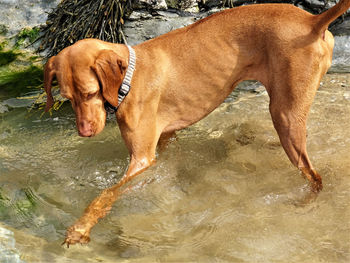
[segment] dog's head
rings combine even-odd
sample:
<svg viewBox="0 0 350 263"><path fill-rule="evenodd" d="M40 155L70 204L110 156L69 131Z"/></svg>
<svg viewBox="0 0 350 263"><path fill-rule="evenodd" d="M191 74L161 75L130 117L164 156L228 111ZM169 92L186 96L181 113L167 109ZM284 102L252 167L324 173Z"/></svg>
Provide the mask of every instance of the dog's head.
<svg viewBox="0 0 350 263"><path fill-rule="evenodd" d="M107 49L103 49L97 45L81 45L79 42L61 51L57 56L51 57L45 65L44 76L44 85L47 96L47 101L45 110L48 111L52 106L54 102L51 90L51 84L55 76L58 81L61 95L70 100L76 116L76 124L80 136L86 137L90 137L95 135L102 131L105 125L106 117L106 111L104 107L106 100L112 105L118 107L118 90L124 77L127 66L126 60L119 56L114 51Z"/></svg>

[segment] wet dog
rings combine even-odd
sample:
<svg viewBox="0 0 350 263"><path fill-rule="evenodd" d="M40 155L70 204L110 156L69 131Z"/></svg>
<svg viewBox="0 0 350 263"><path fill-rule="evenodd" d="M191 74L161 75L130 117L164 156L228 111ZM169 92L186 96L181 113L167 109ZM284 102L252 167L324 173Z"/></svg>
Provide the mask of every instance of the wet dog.
<svg viewBox="0 0 350 263"><path fill-rule="evenodd" d="M319 15L313 15L292 5L280 4L249 5L219 12L184 28L178 29L156 38L133 47L90 39L80 41L62 51L56 56L50 58L45 67L45 87L47 94L47 111L52 106L51 83L55 76L58 80L61 94L70 100L76 115L76 124L80 135L86 137L94 136L103 130L106 119L106 108L117 110L116 116L122 136L130 153L130 164L127 171L119 183L105 190L89 205L84 214L75 224L68 229L65 241L66 245L88 242L91 228L110 210L113 203L123 191L122 186L155 162L155 151L159 140L202 119L222 103L240 81L247 80L258 80L265 86L270 98L270 111L274 126L279 136L282 145L291 162L303 173L310 182L312 191L317 192L322 189L322 181L320 175L313 168L306 151L306 124L308 113L321 79L331 65L332 54L334 41L332 35L327 29L329 24L350 7L350 0L341 0L336 6Z"/></svg>

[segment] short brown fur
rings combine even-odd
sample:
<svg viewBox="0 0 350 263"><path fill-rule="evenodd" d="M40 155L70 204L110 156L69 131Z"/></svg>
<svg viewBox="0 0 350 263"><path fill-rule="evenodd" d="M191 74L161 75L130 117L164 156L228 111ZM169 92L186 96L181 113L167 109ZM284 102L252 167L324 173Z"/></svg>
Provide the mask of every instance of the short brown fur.
<svg viewBox="0 0 350 263"><path fill-rule="evenodd" d="M350 0L342 0L339 4L322 14L315 16L293 6L280 4L252 5L223 11L184 28L179 29L134 47L136 53L137 61L130 92L121 105L117 105L117 91L124 77L129 57L128 48L124 45L114 44L92 39L82 40L60 52L57 56L50 59L45 68L45 88L48 95L47 110L52 106L51 81L55 75L58 80L62 94L70 100L75 111L78 131L81 136L93 136L101 132L105 124L106 116L104 105L106 100L111 104L119 107L116 116L122 136L130 153L131 158L128 170L119 183L103 191L88 207L81 218L68 229L65 241L66 245L88 242L91 228L111 209L113 203L123 191L122 186L155 162L155 152L159 138L197 122L219 106L232 91L238 83L244 80L258 80L265 86L270 98L270 111L274 126L279 136L282 145L291 162L300 169L310 182L312 191L317 192L322 189L322 179L312 166L306 151L306 124L308 113L321 79L331 65L333 46L333 35L326 29L330 22L349 8Z"/></svg>

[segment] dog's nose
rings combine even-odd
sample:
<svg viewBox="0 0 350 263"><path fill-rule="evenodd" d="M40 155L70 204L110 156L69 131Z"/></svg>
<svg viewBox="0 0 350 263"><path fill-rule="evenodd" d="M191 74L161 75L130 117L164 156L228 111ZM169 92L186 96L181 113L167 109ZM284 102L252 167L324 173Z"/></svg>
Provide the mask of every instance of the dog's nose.
<svg viewBox="0 0 350 263"><path fill-rule="evenodd" d="M78 123L78 131L80 136L85 137L89 137L93 136L93 132L91 123L90 122L86 120L83 120Z"/></svg>

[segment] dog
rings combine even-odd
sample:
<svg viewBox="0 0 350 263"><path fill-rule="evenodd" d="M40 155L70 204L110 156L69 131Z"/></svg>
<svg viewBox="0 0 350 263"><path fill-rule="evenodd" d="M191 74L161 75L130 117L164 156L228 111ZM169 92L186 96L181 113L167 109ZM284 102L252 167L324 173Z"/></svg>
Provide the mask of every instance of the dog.
<svg viewBox="0 0 350 263"><path fill-rule="evenodd" d="M53 106L51 83L55 77L58 81L61 95L70 100L76 115L76 124L80 136L87 137L95 136L103 130L106 120L106 109L112 109L116 114L116 118L123 138L130 154L130 163L125 174L117 184L103 191L86 209L83 216L74 223L67 231L64 244L88 243L90 239L90 229L109 211L127 183L154 163L157 143L163 138L168 137L176 131L197 122L218 107L242 80L257 80L264 85L270 98L269 110L281 144L292 164L298 168L309 181L313 192L322 190L322 179L311 164L306 149L306 123L309 110L322 77L327 71L331 64L334 41L332 34L327 30L329 24L346 11L350 6L350 0L341 0L335 6L319 15L313 15L292 5L284 4L272 4L250 5L221 11L184 28L178 29L153 39L132 47L126 45L109 43L94 39L82 40L63 50L56 56L50 58L44 68L44 85L47 96L46 112Z"/></svg>

